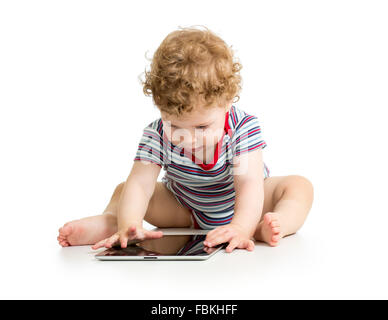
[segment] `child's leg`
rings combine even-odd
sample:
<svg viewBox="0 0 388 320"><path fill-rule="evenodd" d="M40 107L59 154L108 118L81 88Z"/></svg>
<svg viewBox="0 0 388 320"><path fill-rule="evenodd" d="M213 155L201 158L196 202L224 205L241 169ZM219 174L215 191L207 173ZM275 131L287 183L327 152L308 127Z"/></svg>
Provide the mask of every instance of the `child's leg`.
<svg viewBox="0 0 388 320"><path fill-rule="evenodd" d="M93 244L114 234L117 230L117 220L116 216L118 203L119 199L124 183L120 183L115 189L109 203L104 211L102 215L91 216L69 222L59 229L59 235L57 238L61 246L80 245L86 245Z"/></svg>
<svg viewBox="0 0 388 320"><path fill-rule="evenodd" d="M265 202L262 216L255 233L254 238L259 241L264 241L272 246L276 246L281 238L294 233L302 226L312 206L313 200L313 187L310 181L301 176L295 175L280 177L270 177L265 180L264 188L265 198Z"/></svg>
<svg viewBox="0 0 388 320"><path fill-rule="evenodd" d="M105 209L102 215L98 215L84 218L79 220L75 220L65 224L59 231L58 240L61 246L78 245L91 245L111 236L117 231L117 213L120 196L124 183L120 183L115 189L109 203ZM145 215L144 220L157 227L165 228L172 227L190 227L192 222L191 218L191 214L188 209L181 206L172 193L168 190L164 184L160 182L156 182L155 189L153 194L149 202Z"/></svg>

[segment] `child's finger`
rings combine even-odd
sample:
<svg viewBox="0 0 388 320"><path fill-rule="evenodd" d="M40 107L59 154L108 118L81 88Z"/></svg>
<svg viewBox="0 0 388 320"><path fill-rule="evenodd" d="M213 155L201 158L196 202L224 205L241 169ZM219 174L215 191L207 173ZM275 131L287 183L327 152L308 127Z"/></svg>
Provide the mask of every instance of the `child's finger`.
<svg viewBox="0 0 388 320"><path fill-rule="evenodd" d="M92 250L93 249L95 250L100 248L103 247L107 239L104 239L100 241L96 243L96 244L92 246Z"/></svg>
<svg viewBox="0 0 388 320"><path fill-rule="evenodd" d="M255 247L255 245L253 241L251 240L249 240L249 244L248 249L249 251L253 251Z"/></svg>
<svg viewBox="0 0 388 320"><path fill-rule="evenodd" d="M249 251L253 251L254 249L254 244L252 240L244 240L243 242L242 240L238 246L238 248L243 249L247 249Z"/></svg>
<svg viewBox="0 0 388 320"><path fill-rule="evenodd" d="M231 252L238 246L240 242L239 238L236 237L232 239L226 249L226 252L230 253Z"/></svg>
<svg viewBox="0 0 388 320"><path fill-rule="evenodd" d="M128 238L128 240L138 239L137 234L138 236L138 231L136 227L137 226L131 226L133 227L129 227L126 233L126 235Z"/></svg>
<svg viewBox="0 0 388 320"><path fill-rule="evenodd" d="M120 240L121 248L126 248L128 244L128 237L124 236L121 236Z"/></svg>
<svg viewBox="0 0 388 320"><path fill-rule="evenodd" d="M216 233L217 229L218 228L212 230L207 233L207 237L209 237L213 235L215 231Z"/></svg>
<svg viewBox="0 0 388 320"><path fill-rule="evenodd" d="M206 240L211 239L218 235L218 234L220 231L221 230L222 232L222 229L221 229L218 227L208 232L206 236Z"/></svg>
<svg viewBox="0 0 388 320"><path fill-rule="evenodd" d="M108 239L105 244L105 247L110 247L119 239L119 235L117 234L115 234L109 238Z"/></svg>
<svg viewBox="0 0 388 320"><path fill-rule="evenodd" d="M136 233L136 238L142 240L146 239L145 238L145 233L142 229L138 229Z"/></svg>
<svg viewBox="0 0 388 320"><path fill-rule="evenodd" d="M146 231L145 234L146 238L150 238L154 239L159 238L163 236L163 232L161 231Z"/></svg>
<svg viewBox="0 0 388 320"><path fill-rule="evenodd" d="M221 243L228 242L230 237L231 236L228 236L226 232L224 232L215 238L210 240L211 241L206 241L206 243L204 243L210 247L213 247Z"/></svg>
<svg viewBox="0 0 388 320"><path fill-rule="evenodd" d="M135 233L137 229L136 226L133 226L129 228L130 232Z"/></svg>
<svg viewBox="0 0 388 320"><path fill-rule="evenodd" d="M133 226L128 228L126 234L127 232L127 235L131 236L136 233L136 228L137 227Z"/></svg>
<svg viewBox="0 0 388 320"><path fill-rule="evenodd" d="M209 233L208 233L206 238L204 242L206 246L208 243L213 244L216 240L217 239L223 235L225 235L227 231L227 229L215 229L213 233L210 236Z"/></svg>

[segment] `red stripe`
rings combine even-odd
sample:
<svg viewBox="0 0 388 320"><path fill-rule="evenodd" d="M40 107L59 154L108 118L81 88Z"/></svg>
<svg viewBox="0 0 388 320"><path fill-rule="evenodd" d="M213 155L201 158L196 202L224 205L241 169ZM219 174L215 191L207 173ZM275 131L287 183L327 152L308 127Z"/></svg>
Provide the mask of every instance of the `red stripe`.
<svg viewBox="0 0 388 320"><path fill-rule="evenodd" d="M153 133L150 133L146 132L145 134L149 136L155 137L157 141L160 141L160 136L157 135Z"/></svg>
<svg viewBox="0 0 388 320"><path fill-rule="evenodd" d="M232 115L234 123L234 128L236 125L236 123L235 114L232 110Z"/></svg>
<svg viewBox="0 0 388 320"><path fill-rule="evenodd" d="M156 151L153 149L147 146L139 146L138 150L140 150L151 151L153 155L158 156L156 157L160 157L161 155L162 159L164 159L163 154L163 153Z"/></svg>
<svg viewBox="0 0 388 320"><path fill-rule="evenodd" d="M199 173L203 173L203 171L198 170L194 169L190 169L182 168L179 166L172 164L171 163L171 167L174 167L180 169L178 170L185 173L186 172ZM226 167L226 164L224 164L224 165L215 171L211 172L209 172L209 175L216 176Z"/></svg>
<svg viewBox="0 0 388 320"><path fill-rule="evenodd" d="M233 219L233 215L231 218L223 220L217 220L217 222L212 221L207 219L204 217L203 216L201 213L196 211L195 213L203 219L201 220L205 220L207 222L218 224L222 223L220 222L225 222L229 221Z"/></svg>
<svg viewBox="0 0 388 320"><path fill-rule="evenodd" d="M186 199L186 200L191 202L197 205L205 207L212 207L211 205L201 202L191 198L183 193L178 189L176 189L172 184L171 186L175 193L176 194L182 199ZM235 201L235 197L223 202L220 202L216 205L220 205ZM188 192L190 193L189 190Z"/></svg>
<svg viewBox="0 0 388 320"><path fill-rule="evenodd" d="M156 164L162 168L162 167L163 166L158 163L154 161L148 159L136 157L135 159L134 157L134 161L138 161L136 160L142 161L146 161L151 162L155 164Z"/></svg>
<svg viewBox="0 0 388 320"><path fill-rule="evenodd" d="M247 121L248 120L252 118L253 118L253 116L249 116L241 123L240 127L242 127L242 125L244 125Z"/></svg>
<svg viewBox="0 0 388 320"><path fill-rule="evenodd" d="M246 149L239 150L239 152L237 152L235 156L237 156L244 152L254 150L265 144L265 142L262 143L256 146Z"/></svg>
<svg viewBox="0 0 388 320"><path fill-rule="evenodd" d="M247 135L251 135L256 132L261 132L261 129L254 129L256 130L247 133L239 137L240 141L243 137L244 139Z"/></svg>
<svg viewBox="0 0 388 320"><path fill-rule="evenodd" d="M200 166L201 168L205 170L209 170L211 169L217 164L220 153L222 146L223 139L227 130L229 127L228 122L228 118L229 112L230 111L226 112L224 126L224 130L223 134L221 138L217 143L215 150L215 151L212 162L208 164L204 164L200 159L196 158L194 154L191 154L191 158L193 162Z"/></svg>
<svg viewBox="0 0 388 320"><path fill-rule="evenodd" d="M213 189L218 188L229 185L227 182L226 184L222 184L211 187L200 187L205 190L209 190Z"/></svg>
<svg viewBox="0 0 388 320"><path fill-rule="evenodd" d="M195 217L192 211L191 212L192 217L194 224L194 228L197 229L201 229L201 228L197 222Z"/></svg>
<svg viewBox="0 0 388 320"><path fill-rule="evenodd" d="M228 193L230 193L234 190L233 189L225 191L222 193L203 195L203 194L193 192L189 190L181 184L180 183L181 188L187 191L188 193L193 194L199 196L207 197L222 196Z"/></svg>

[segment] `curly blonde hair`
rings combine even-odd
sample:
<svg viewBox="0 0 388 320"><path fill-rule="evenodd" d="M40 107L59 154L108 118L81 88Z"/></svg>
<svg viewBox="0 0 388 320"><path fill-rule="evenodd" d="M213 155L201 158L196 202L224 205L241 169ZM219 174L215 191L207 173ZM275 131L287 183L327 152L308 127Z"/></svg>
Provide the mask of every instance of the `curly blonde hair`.
<svg viewBox="0 0 388 320"><path fill-rule="evenodd" d="M143 86L143 91L146 96L152 96L154 103L160 111L179 116L186 112L190 113L197 103L201 103L205 107L217 105L221 106L237 97L236 103L240 98L239 94L241 87L241 77L239 73L242 68L241 64L234 59L232 49L219 37L207 28L201 30L191 27L171 32L162 42L153 56L150 71L145 70L145 81L140 80Z"/></svg>

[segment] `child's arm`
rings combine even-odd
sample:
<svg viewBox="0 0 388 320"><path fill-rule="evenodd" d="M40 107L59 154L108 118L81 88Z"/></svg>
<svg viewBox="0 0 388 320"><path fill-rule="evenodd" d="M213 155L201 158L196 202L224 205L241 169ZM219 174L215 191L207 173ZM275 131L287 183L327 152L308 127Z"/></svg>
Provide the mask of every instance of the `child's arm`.
<svg viewBox="0 0 388 320"><path fill-rule="evenodd" d="M108 248L112 247L115 243L120 242L122 248L127 247L128 240L137 239L141 240L159 238L163 236L162 232L150 231L143 229L142 224L149 202L154 192L156 181L162 167L150 162L135 161L131 171L125 183L119 200L117 216L118 224L118 231L110 237L99 242L93 246L93 250L104 246Z"/></svg>
<svg viewBox="0 0 388 320"><path fill-rule="evenodd" d="M156 181L160 172L161 168L157 165L150 162L134 161L132 169L125 183L120 197L117 216L118 222L118 230L128 229L129 225L135 225L142 226L142 222L144 217L150 200L154 192Z"/></svg>
<svg viewBox="0 0 388 320"><path fill-rule="evenodd" d="M254 247L254 243L251 239L254 234L260 219L264 203L264 179L262 153L261 148L253 151L244 153L234 158L234 164L233 168L234 178L235 197L234 216L231 223L217 228L209 232L206 238L205 245L214 246L221 243L229 242L229 246L225 250L230 253L235 248L245 248L251 251Z"/></svg>
<svg viewBox="0 0 388 320"><path fill-rule="evenodd" d="M258 148L257 150L243 154L238 157L238 164L234 171L235 202L234 211L234 216L231 222L244 228L250 237L254 235L258 222L259 224L264 203L264 174L263 169L262 150Z"/></svg>

